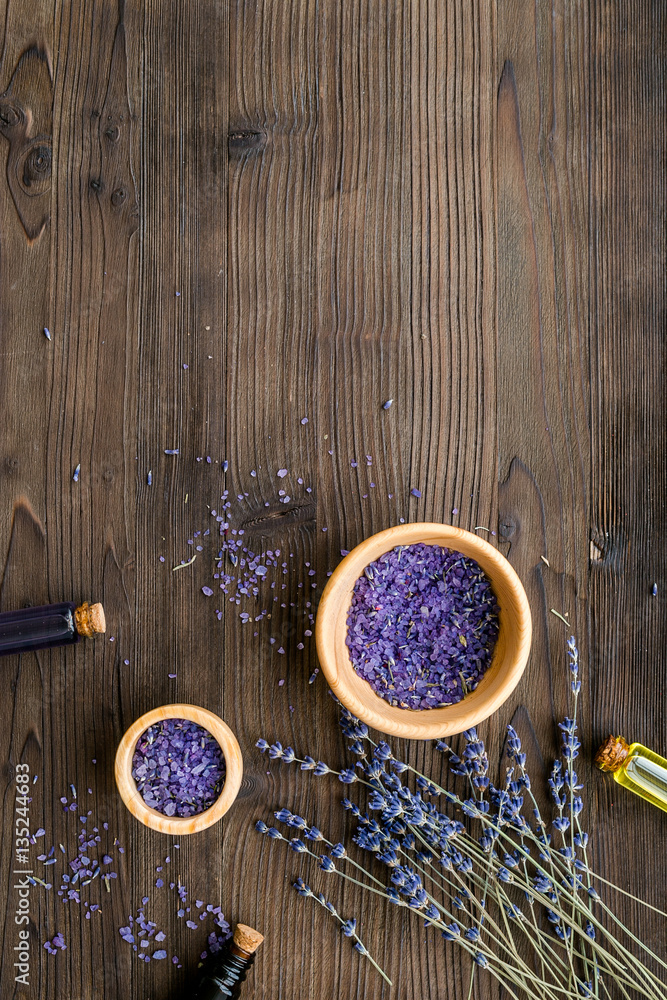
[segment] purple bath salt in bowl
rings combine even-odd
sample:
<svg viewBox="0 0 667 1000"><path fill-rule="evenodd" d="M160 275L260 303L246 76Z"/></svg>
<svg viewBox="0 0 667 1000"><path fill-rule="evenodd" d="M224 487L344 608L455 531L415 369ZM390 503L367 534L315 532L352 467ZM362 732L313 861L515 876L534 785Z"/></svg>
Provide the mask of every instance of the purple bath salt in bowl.
<svg viewBox="0 0 667 1000"><path fill-rule="evenodd" d="M217 741L207 730L190 720L175 718L168 718L146 729L137 742L132 762L132 776L146 805L169 817L190 817L205 811L218 799L225 781L226 767L223 753Z"/></svg>
<svg viewBox="0 0 667 1000"><path fill-rule="evenodd" d="M476 561L454 550L420 543L395 548L367 566L355 585L348 614L346 642L352 664L357 674L366 680L377 694L394 706L414 710L438 708L456 703L477 686L490 664L499 630L499 607L488 578Z"/></svg>

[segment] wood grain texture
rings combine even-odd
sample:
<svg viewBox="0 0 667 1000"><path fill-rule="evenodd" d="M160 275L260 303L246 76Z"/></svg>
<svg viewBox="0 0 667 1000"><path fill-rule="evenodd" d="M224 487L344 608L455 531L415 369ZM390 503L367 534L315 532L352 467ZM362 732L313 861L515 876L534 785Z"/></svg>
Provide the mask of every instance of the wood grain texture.
<svg viewBox="0 0 667 1000"><path fill-rule="evenodd" d="M661 906L667 885L653 846L661 841L661 816L589 767L597 742L612 729L664 752L665 469L665 10L658 2L478 0L272 0L175 3L164 0L0 0L0 608L72 599L104 601L107 638L3 661L7 695L0 710L3 822L0 840L1 998L176 998L195 973L206 934L186 928L156 870L169 854L169 878L266 936L243 995L267 998L467 998L470 967L416 921L354 889L322 881L298 857L256 835L253 823L284 804L341 838L345 828L339 783L302 775L258 756L257 737L274 738L337 765L347 759L322 675L307 683L317 663L307 617L342 550L404 518L477 528L506 554L524 582L533 614L533 653L523 680L501 711L480 727L494 764L500 764L504 726L513 719L539 771L556 747L554 724L566 709L565 627L549 610L566 611L578 637L584 668L583 763L594 855L605 874ZM239 798L221 823L179 844L136 823L114 791L113 761L122 733L147 710L180 700L218 713L237 735L245 763ZM65 816L59 800L74 784L82 804L126 849L109 896L98 882L100 909L85 920L84 909L34 887L30 896L31 986L14 982L13 814L16 763L35 773L30 820L55 844L76 841L77 816ZM200 593L215 572L217 509L224 488L241 497L235 522L254 552L280 549L288 570L269 599L271 619L241 626L235 604ZM290 884L300 873L361 923L364 941L395 982L392 991ZM180 962L141 962L117 934L144 897ZM399 750L426 773L442 769L428 744L402 743ZM615 904L660 949L661 926L619 899ZM61 930L68 951L49 957L40 944ZM500 995L489 979L475 976L474 1000ZM194 531L213 531L197 551Z"/></svg>

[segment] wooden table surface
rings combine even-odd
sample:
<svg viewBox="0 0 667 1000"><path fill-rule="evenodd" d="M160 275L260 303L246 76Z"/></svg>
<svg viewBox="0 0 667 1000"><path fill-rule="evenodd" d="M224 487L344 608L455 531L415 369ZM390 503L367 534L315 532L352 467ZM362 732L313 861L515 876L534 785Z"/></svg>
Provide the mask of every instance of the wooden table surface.
<svg viewBox="0 0 667 1000"><path fill-rule="evenodd" d="M254 831L254 822L286 804L339 837L344 829L340 784L270 763L253 748L260 735L341 765L348 760L322 674L308 684L317 661L308 616L341 551L402 518L485 527L525 582L534 620L534 647L524 680L504 708L481 727L494 767L501 766L504 727L514 719L538 769L556 750L555 724L566 711L565 627L549 609L569 614L583 662L582 761L592 852L597 870L656 905L665 899L664 816L591 768L592 752L610 730L667 750L664 659L667 593L665 496L665 6L659 2L463 0L200 0L88 0L6 0L2 3L0 241L0 528L3 609L71 599L104 601L108 636L67 649L4 659L0 730L3 814L0 859L2 998L172 1000L191 979L212 924L187 929L168 881L180 877L189 899L220 904L226 917L259 927L267 937L243 995L262 999L467 997L468 964L420 921L331 881ZM112 760L123 731L144 711L175 700L199 704L220 714L238 735L246 766L240 797L222 823L179 844L136 823L115 793ZM30 822L56 850L52 890L30 889L30 985L16 983L15 781L17 764L27 764L31 778ZM219 540L214 516L224 488L231 490L233 522L256 552L280 549L288 571L240 606L200 590L214 581ZM99 880L82 890L80 905L58 898L59 875L76 849L79 807L103 833L118 875L107 894ZM318 909L290 887L300 873L361 924L364 940L395 982L390 991ZM169 961L142 963L117 932L145 897L147 915L165 929ZM657 948L664 947L664 927L621 898L617 907ZM428 745L409 744L399 750L437 776L443 761ZM475 1000L499 995L483 973L475 979ZM52 957L40 945L61 931L68 948ZM62 812L72 784L78 791L77 813ZM244 626L239 612L272 616Z"/></svg>

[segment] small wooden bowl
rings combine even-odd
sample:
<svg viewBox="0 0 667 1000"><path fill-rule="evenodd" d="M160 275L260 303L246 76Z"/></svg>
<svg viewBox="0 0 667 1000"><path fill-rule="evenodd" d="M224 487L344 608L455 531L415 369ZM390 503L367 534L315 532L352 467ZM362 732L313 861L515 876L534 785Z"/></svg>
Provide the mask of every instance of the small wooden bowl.
<svg viewBox="0 0 667 1000"><path fill-rule="evenodd" d="M514 569L499 551L478 536L454 526L435 523L411 523L390 528L372 536L360 544L345 557L330 577L320 599L316 622L316 643L319 660L330 687L338 699L357 717L373 728L394 736L421 740L438 738L461 732L476 725L498 709L517 685L526 665L530 649L532 629L530 610L524 589ZM499 633L490 665L476 689L456 704L440 708L413 710L394 707L375 693L369 683L354 671L346 643L348 614L354 586L366 566L397 546L417 543L440 546L455 550L477 561L489 578L499 605Z"/></svg>
<svg viewBox="0 0 667 1000"><path fill-rule="evenodd" d="M120 795L130 812L147 827L174 836L196 833L213 825L226 813L235 800L241 785L243 770L242 756L238 742L232 731L217 715L201 707L185 704L163 705L142 715L125 733L118 747L115 760L115 779ZM214 737L223 751L226 767L225 781L220 795L210 808L192 817L169 817L148 806L142 797L132 776L132 761L137 741L149 727L168 718L186 719L198 724Z"/></svg>

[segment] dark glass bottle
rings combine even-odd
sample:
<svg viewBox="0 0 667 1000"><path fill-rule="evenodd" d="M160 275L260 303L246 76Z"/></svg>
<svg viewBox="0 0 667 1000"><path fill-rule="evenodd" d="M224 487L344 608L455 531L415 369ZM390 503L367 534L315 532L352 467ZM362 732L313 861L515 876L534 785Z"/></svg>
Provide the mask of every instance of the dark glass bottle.
<svg viewBox="0 0 667 1000"><path fill-rule="evenodd" d="M76 643L83 636L89 637L106 630L104 611L101 604L90 605L87 601L78 607L72 601L45 606L24 608L19 610L0 613L0 655L12 654Z"/></svg>
<svg viewBox="0 0 667 1000"><path fill-rule="evenodd" d="M239 923L235 929L232 941L229 942L219 959L202 973L194 993L188 995L188 1000L236 1000L240 995L241 987L254 960L256 951L264 937L253 929Z"/></svg>

